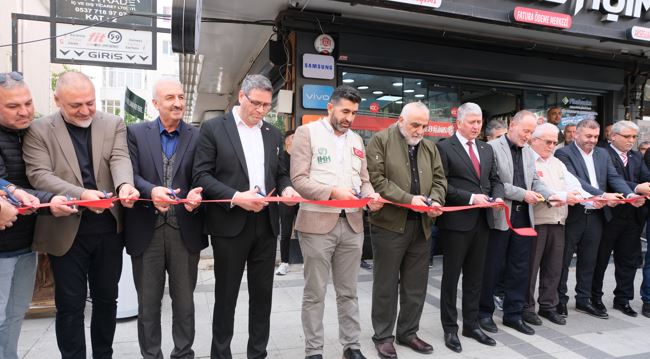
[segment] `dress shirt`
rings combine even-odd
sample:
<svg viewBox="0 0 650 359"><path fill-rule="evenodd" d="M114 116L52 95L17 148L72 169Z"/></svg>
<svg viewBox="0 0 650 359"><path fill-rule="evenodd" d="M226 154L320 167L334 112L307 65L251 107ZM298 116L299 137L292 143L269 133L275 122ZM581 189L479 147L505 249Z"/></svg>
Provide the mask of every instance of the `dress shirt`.
<svg viewBox="0 0 650 359"><path fill-rule="evenodd" d="M162 150L165 155L167 159L171 159L175 152L179 139L180 132L183 128L183 121L180 122L176 129L169 133L165 128L160 118L157 119L159 126L160 135Z"/></svg>
<svg viewBox="0 0 650 359"><path fill-rule="evenodd" d="M595 166L593 158L594 149L588 154L583 151L577 144L574 140L575 147L576 146L584 161L587 168L589 177L590 183L594 188L599 188L595 170ZM593 203L588 202L582 204L585 208L592 209L594 208Z"/></svg>
<svg viewBox="0 0 650 359"><path fill-rule="evenodd" d="M267 193L265 185L265 168L264 157L265 159L264 145L261 130L263 124L263 120L251 127L244 123L239 114L240 106L235 106L232 110L233 115L243 149L246 163L249 181L249 189L252 190L257 185L263 193Z"/></svg>
<svg viewBox="0 0 650 359"><path fill-rule="evenodd" d="M342 167L343 165L345 146L347 139L348 131L339 136L337 136L329 120L321 121L321 122L332 136L333 136L336 148L335 159L335 163ZM359 188L354 190L360 190Z"/></svg>
<svg viewBox="0 0 650 359"><path fill-rule="evenodd" d="M523 148L511 142L507 136L505 136L507 142L510 149L513 163L513 181L512 185L521 188L526 189L523 165L523 153L522 155Z"/></svg>
<svg viewBox="0 0 650 359"><path fill-rule="evenodd" d="M462 146L469 158L469 147L466 142L470 141L464 137L457 131L456 130L456 135ZM476 156L480 163L481 160L478 151L477 145L475 140L471 140L472 144L472 148Z"/></svg>

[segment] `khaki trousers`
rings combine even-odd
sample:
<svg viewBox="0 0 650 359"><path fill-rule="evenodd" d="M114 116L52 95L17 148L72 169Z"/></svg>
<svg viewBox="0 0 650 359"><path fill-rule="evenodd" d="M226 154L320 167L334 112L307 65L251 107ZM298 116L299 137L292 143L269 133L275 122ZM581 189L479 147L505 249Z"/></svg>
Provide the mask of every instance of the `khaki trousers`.
<svg viewBox="0 0 650 359"><path fill-rule="evenodd" d="M344 218L340 218L338 222L331 232L324 234L299 233L301 251L304 259L304 275L305 285L303 294L302 315L302 322L305 339L305 350L306 356L323 354L324 337L323 320L325 299L328 281L331 273L336 294L339 328L339 340L344 350L349 348L359 349L360 324L357 291L357 283L361 257L362 253L363 233L355 233Z"/></svg>

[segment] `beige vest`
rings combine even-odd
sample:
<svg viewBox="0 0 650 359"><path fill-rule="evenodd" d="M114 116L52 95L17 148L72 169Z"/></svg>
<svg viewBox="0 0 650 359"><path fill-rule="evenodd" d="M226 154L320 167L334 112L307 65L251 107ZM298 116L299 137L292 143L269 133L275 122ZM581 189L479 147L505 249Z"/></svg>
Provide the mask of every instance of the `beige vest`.
<svg viewBox="0 0 650 359"><path fill-rule="evenodd" d="M541 181L553 191L566 192L567 188L564 174L566 167L560 160L552 155L548 160L543 162L538 160L535 163L536 170ZM547 224L560 224L564 225L568 214L568 205L557 207L548 207L544 202L533 206L535 223L536 225Z"/></svg>
<svg viewBox="0 0 650 359"><path fill-rule="evenodd" d="M350 188L357 192L361 192L361 183L360 174L362 160L354 153L354 149L365 152L362 138L351 130L347 131L343 155L343 164L341 168L336 162L337 154L337 149L335 141L335 136L328 128L327 124L328 118L323 119L305 125L309 130L312 155L309 177L312 180L322 184L345 188ZM341 208L323 206L306 203L300 203L301 209L309 211L336 213L340 212ZM355 212L359 210L358 208L346 208L345 212Z"/></svg>

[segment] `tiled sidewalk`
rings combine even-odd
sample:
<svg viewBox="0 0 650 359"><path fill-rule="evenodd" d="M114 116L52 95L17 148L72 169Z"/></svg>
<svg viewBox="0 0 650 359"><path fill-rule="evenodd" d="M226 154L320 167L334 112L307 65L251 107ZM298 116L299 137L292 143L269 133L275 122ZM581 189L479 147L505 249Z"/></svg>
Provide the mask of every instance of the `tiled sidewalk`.
<svg viewBox="0 0 650 359"><path fill-rule="evenodd" d="M463 347L462 354L453 353L444 346L439 310L441 270L441 259L437 258L434 268L430 270L428 293L421 323L419 335L434 346L434 352L431 356L418 354L405 347L397 347L399 359L442 358L589 358L650 358L650 320L640 315L636 318L630 318L615 310L609 309L610 318L606 321L575 312L573 300L569 304L569 315L566 326L559 326L545 321L543 327L535 327L537 335L527 336L501 325L501 318L495 318L500 331L493 336L497 342L497 347L483 346L468 338L460 337ZM271 336L268 347L270 358L304 359L300 312L303 282L301 265L292 265L289 274L283 277L276 276L271 323ZM204 260L199 275L199 282L195 293L196 315L196 337L194 349L198 358L208 358L210 350L214 276L209 267L209 260ZM26 319L18 346L23 358L38 359L59 357L55 339L54 318ZM377 358L371 339L372 331L370 312L371 304L372 272L362 269L359 276L359 301L361 310L362 332L361 340L362 350L368 358ZM135 318L118 322L114 346L115 358L140 358ZM326 340L324 359L341 359L341 349L338 339L337 317L333 287L329 285L324 323ZM245 358L247 331L248 293L244 281L240 294L232 349L236 358ZM163 347L166 358L172 350L171 331L171 302L166 296L163 302ZM606 275L605 289L607 296L604 301L607 306L611 306L613 285L613 267L611 264ZM89 310L86 310L87 342L89 347ZM631 304L640 313L641 302L638 298ZM571 271L569 287L573 288L575 281L575 273ZM638 290L641 280L641 270L637 275L636 286Z"/></svg>

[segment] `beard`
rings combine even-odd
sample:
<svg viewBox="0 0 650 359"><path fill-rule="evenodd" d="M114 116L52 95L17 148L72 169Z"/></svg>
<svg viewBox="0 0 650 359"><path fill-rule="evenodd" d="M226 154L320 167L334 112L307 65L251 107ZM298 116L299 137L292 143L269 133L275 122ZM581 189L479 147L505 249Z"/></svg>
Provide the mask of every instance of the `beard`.
<svg viewBox="0 0 650 359"><path fill-rule="evenodd" d="M333 115L330 119L330 122L333 128L337 131L341 133L345 133L350 128L351 124L349 121L343 120L342 121L338 119ZM342 122L343 123L347 124L347 127L342 126Z"/></svg>
<svg viewBox="0 0 650 359"><path fill-rule="evenodd" d="M92 123L93 118L91 117L85 120L74 120L67 118L64 117L65 122L66 122L72 125L83 128L89 128Z"/></svg>
<svg viewBox="0 0 650 359"><path fill-rule="evenodd" d="M423 138L423 136L419 136L415 137L408 135L401 124L399 122L398 124L398 128L400 132L406 141L408 145L415 146L419 144Z"/></svg>

